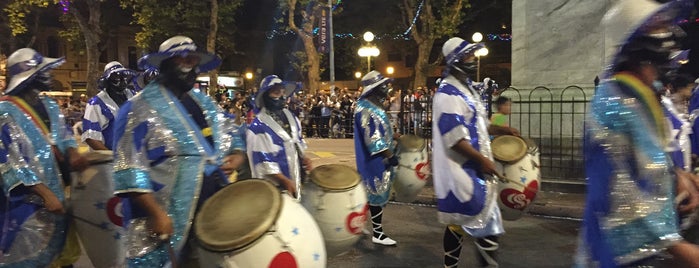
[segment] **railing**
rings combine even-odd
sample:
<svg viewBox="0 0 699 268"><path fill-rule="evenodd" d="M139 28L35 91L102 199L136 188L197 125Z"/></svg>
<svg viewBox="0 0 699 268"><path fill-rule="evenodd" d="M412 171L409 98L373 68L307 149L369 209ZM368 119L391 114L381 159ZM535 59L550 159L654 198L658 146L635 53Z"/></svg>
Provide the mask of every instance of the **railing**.
<svg viewBox="0 0 699 268"><path fill-rule="evenodd" d="M585 122L585 116L589 104L588 93L583 88L576 86L570 86L563 89L552 89L545 87L537 87L533 89L522 90L512 87L506 88L500 92L500 96L506 96L512 100L512 113L509 120L510 126L518 129L523 137L530 139L538 145L540 153L541 172L542 178L584 182L583 137ZM395 129L402 134L412 134L430 139L432 134L432 95L427 95L417 98L410 95L402 95L400 109L388 111ZM335 111L331 117L319 117L307 116L305 120L304 129L306 137L352 138L353 134L353 115L348 112ZM487 107L492 107L494 103L489 103Z"/></svg>

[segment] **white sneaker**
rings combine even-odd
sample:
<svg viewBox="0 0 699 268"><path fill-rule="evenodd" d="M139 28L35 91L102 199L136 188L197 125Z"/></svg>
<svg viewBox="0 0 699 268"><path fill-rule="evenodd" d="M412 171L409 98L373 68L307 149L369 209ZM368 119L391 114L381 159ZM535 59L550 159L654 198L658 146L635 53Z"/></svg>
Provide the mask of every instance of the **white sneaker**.
<svg viewBox="0 0 699 268"><path fill-rule="evenodd" d="M372 241L373 243L382 245L387 246L392 246L397 244L398 243L394 240L384 235L384 239L380 240L377 238L372 236Z"/></svg>

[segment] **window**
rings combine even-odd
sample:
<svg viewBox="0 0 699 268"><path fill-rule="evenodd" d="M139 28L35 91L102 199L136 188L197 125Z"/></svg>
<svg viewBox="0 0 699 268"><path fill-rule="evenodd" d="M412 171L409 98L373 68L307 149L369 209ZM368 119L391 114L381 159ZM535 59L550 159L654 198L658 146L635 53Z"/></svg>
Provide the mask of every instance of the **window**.
<svg viewBox="0 0 699 268"><path fill-rule="evenodd" d="M63 56L60 50L60 42L58 38L54 36L49 36L47 39L47 57L54 58L59 58Z"/></svg>

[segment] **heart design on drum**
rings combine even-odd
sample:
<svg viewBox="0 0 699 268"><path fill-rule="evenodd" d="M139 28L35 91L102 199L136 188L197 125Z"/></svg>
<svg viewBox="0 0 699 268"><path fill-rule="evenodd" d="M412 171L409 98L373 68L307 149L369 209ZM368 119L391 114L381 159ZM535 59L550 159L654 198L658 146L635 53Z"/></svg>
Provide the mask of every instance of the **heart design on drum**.
<svg viewBox="0 0 699 268"><path fill-rule="evenodd" d="M367 220L367 215L369 206L367 202L364 207L360 212L354 212L350 213L347 217L346 224L346 226L349 232L353 234L357 234L361 233L361 230L365 224Z"/></svg>
<svg viewBox="0 0 699 268"><path fill-rule="evenodd" d="M112 223L118 226L123 227L123 222L122 218L123 216L121 199L118 197L113 197L108 200L106 212L109 219Z"/></svg>
<svg viewBox="0 0 699 268"><path fill-rule="evenodd" d="M515 209L522 210L528 206L532 201L535 197L538 191L539 186L537 181L531 181L524 190L524 192L511 188L503 189L500 193L500 198L503 204L511 208Z"/></svg>
<svg viewBox="0 0 699 268"><path fill-rule="evenodd" d="M268 267L271 268L298 268L298 264L295 258L290 252L286 251L285 251L278 254L273 258Z"/></svg>
<svg viewBox="0 0 699 268"><path fill-rule="evenodd" d="M415 172L417 176L419 179L424 181L431 173L430 167L430 163L428 162L421 162L423 163L418 163L415 168Z"/></svg>

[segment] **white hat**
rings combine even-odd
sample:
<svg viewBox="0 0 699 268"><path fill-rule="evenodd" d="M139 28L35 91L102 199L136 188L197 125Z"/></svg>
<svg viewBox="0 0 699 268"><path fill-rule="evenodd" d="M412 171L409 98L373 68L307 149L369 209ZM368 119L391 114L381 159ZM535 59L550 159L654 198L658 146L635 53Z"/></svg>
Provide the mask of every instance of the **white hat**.
<svg viewBox="0 0 699 268"><path fill-rule="evenodd" d="M623 58L621 52L625 46L633 43L633 39L644 34L655 25L661 25L665 24L672 25L677 23L683 12L692 11L692 2L687 0L673 0L663 4L657 2L652 0L618 0L614 6L606 12L602 20L602 24L605 29L605 58L604 65L607 70L611 70L613 66L619 63Z"/></svg>
<svg viewBox="0 0 699 268"><path fill-rule="evenodd" d="M105 66L102 78L109 78L110 75L114 73L125 73L130 75L134 75L136 73L135 72L129 69L123 67L123 65L117 61L113 61L105 65Z"/></svg>
<svg viewBox="0 0 699 268"><path fill-rule="evenodd" d="M375 88L380 85L394 81L393 79L384 77L382 74L377 71L373 70L368 73L363 77L361 81L363 89L362 93L360 94L359 98L363 98Z"/></svg>
<svg viewBox="0 0 699 268"><path fill-rule="evenodd" d="M197 68L197 72L207 72L216 68L221 63L221 59L216 55L206 52L197 51L197 47L191 38L184 36L175 36L168 39L161 44L158 51L144 56L139 61L139 67L142 69L146 69L153 68L160 69L163 60L176 56L180 56L195 55L201 58Z"/></svg>
<svg viewBox="0 0 699 268"><path fill-rule="evenodd" d="M18 89L22 89L27 84L40 72L44 72L53 69L66 62L64 58L52 58L44 57L39 53L33 49L29 48L23 48L16 51L9 56L7 60L7 74L9 78L4 94L8 94Z"/></svg>
<svg viewBox="0 0 699 268"><path fill-rule="evenodd" d="M456 61L460 59L465 55L470 53L474 53L479 49L484 47L483 43L477 43L473 44L469 43L463 39L458 37L452 37L444 43L442 48L442 52L445 58L446 64L449 67Z"/></svg>
<svg viewBox="0 0 699 268"><path fill-rule="evenodd" d="M284 96L287 97L291 96L296 90L300 88L298 84L294 82L286 81L281 80L277 75L269 75L262 79L259 90L258 90L254 101L257 108L262 108L264 105L262 96L274 86L277 85L282 85L284 89Z"/></svg>

